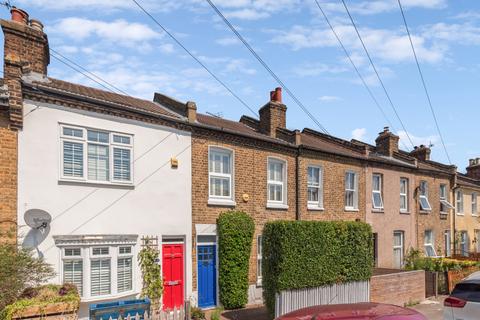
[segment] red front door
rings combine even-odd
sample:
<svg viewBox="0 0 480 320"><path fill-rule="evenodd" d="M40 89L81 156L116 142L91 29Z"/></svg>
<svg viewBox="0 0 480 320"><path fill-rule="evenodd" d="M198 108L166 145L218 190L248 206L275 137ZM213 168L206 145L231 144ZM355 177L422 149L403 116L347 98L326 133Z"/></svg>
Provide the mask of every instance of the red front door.
<svg viewBox="0 0 480 320"><path fill-rule="evenodd" d="M162 267L163 271L164 290L163 297L163 309L169 309L178 308L183 305L184 297L184 248L183 244L164 244L162 247L163 263Z"/></svg>

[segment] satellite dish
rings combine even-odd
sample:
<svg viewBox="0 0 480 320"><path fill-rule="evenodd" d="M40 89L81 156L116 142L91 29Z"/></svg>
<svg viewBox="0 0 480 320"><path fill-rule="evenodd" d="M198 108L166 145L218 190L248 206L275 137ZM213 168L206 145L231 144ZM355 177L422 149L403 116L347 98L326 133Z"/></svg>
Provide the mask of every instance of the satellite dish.
<svg viewBox="0 0 480 320"><path fill-rule="evenodd" d="M24 219L27 225L34 229L45 229L50 223L52 219L50 215L50 214L43 210L39 209L30 209L26 211L24 215Z"/></svg>

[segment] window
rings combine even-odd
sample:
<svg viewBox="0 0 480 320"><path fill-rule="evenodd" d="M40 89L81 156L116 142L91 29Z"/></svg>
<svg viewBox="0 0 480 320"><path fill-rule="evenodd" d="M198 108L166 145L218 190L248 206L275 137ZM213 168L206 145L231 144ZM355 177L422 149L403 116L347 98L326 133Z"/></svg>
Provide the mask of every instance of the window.
<svg viewBox="0 0 480 320"><path fill-rule="evenodd" d="M420 193L419 199L420 205L420 209L426 211L431 211L431 207L428 198L428 185L426 181L422 181L421 180L419 189Z"/></svg>
<svg viewBox="0 0 480 320"><path fill-rule="evenodd" d="M408 179L406 178L400 178L400 212L408 212L409 208L408 193L409 188L408 185Z"/></svg>
<svg viewBox="0 0 480 320"><path fill-rule="evenodd" d="M91 296L96 296L107 295L111 293L111 259L109 255L109 247L101 247L99 248L92 248L92 259L90 262Z"/></svg>
<svg viewBox="0 0 480 320"><path fill-rule="evenodd" d="M468 257L469 255L469 244L468 235L467 231L461 231L460 234L460 244L459 242L460 248L460 254L463 256Z"/></svg>
<svg viewBox="0 0 480 320"><path fill-rule="evenodd" d="M404 259L404 232L402 231L394 231L393 236L393 250L394 262L394 266L396 269L400 269L403 267Z"/></svg>
<svg viewBox="0 0 480 320"><path fill-rule="evenodd" d="M260 234L257 238L257 285L261 285L262 283L262 254L263 250L262 237Z"/></svg>
<svg viewBox="0 0 480 320"><path fill-rule="evenodd" d="M322 209L323 207L322 169L316 166L309 166L308 169L307 188L308 186L308 207L315 209L315 208Z"/></svg>
<svg viewBox="0 0 480 320"><path fill-rule="evenodd" d="M286 165L284 161L272 158L268 159L267 187L268 197L267 196L268 204L274 204L272 205L281 204L286 204L286 195L285 197L286 190Z"/></svg>
<svg viewBox="0 0 480 320"><path fill-rule="evenodd" d="M475 230L475 236L476 252L479 253L480 253L480 230Z"/></svg>
<svg viewBox="0 0 480 320"><path fill-rule="evenodd" d="M424 241L425 255L428 257L436 257L436 252L434 246L434 235L432 230L425 230L424 237Z"/></svg>
<svg viewBox="0 0 480 320"><path fill-rule="evenodd" d="M477 197L477 192L476 194L475 192L471 194L471 211L474 216L478 215Z"/></svg>
<svg viewBox="0 0 480 320"><path fill-rule="evenodd" d="M132 137L103 131L61 125L62 161L62 178L67 179L83 180L89 182L107 182L128 183L132 182Z"/></svg>
<svg viewBox="0 0 480 320"><path fill-rule="evenodd" d="M378 267L378 233L373 233L373 248L374 266L377 267Z"/></svg>
<svg viewBox="0 0 480 320"><path fill-rule="evenodd" d="M80 248L65 248L63 251L63 283L70 283L74 284L77 288L80 295L81 296L83 292L83 261Z"/></svg>
<svg viewBox="0 0 480 320"><path fill-rule="evenodd" d="M233 160L232 151L214 147L209 148L209 198L211 199L233 201L233 181L232 177L233 167Z"/></svg>
<svg viewBox="0 0 480 320"><path fill-rule="evenodd" d="M451 256L451 235L450 230L445 230L444 234L445 250L445 256L447 257Z"/></svg>
<svg viewBox="0 0 480 320"><path fill-rule="evenodd" d="M463 214L464 210L464 206L463 191L459 190L456 193L456 213L459 214Z"/></svg>
<svg viewBox="0 0 480 320"><path fill-rule="evenodd" d="M82 298L87 298L104 297L110 295L116 295L121 293L130 292L134 289L133 279L133 275L136 262L133 250L133 245L110 245L96 246L71 247L69 246L61 248L62 252L62 281L65 283L72 283L76 285ZM87 283L86 287L83 286Z"/></svg>
<svg viewBox="0 0 480 320"><path fill-rule="evenodd" d="M448 209L445 203L446 200L447 202L447 195L446 186L445 184L441 184L440 187L440 213L447 213L447 209Z"/></svg>
<svg viewBox="0 0 480 320"><path fill-rule="evenodd" d="M372 194L373 208L376 209L383 209L382 188L382 175L378 174L373 174L372 179Z"/></svg>
<svg viewBox="0 0 480 320"><path fill-rule="evenodd" d="M345 209L348 210L354 210L358 209L358 178L356 173L351 171L347 171L345 177Z"/></svg>
<svg viewBox="0 0 480 320"><path fill-rule="evenodd" d="M131 246L123 246L119 248L119 256L117 260L117 292L123 292L132 290L132 269L133 271L132 263Z"/></svg>

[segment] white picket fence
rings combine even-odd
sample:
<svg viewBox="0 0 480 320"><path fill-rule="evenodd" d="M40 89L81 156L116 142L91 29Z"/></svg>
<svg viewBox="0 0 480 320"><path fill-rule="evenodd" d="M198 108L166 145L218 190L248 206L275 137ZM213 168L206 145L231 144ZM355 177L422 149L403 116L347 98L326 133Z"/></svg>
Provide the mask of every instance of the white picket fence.
<svg viewBox="0 0 480 320"><path fill-rule="evenodd" d="M120 316L118 320L170 320L185 320L186 318L185 312L184 309L175 309L171 311L164 311L164 310L152 312L152 314L148 315L147 311L143 316L138 314L134 316L130 316L130 315L124 318ZM110 317L111 318L107 319L99 318L102 320L117 320Z"/></svg>

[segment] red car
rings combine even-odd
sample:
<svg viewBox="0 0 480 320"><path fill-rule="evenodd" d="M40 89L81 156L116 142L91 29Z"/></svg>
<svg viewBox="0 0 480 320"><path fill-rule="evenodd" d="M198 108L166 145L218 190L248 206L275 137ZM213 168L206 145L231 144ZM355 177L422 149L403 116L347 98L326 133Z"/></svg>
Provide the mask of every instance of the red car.
<svg viewBox="0 0 480 320"><path fill-rule="evenodd" d="M359 303L355 304L350 304L328 305L310 307L298 310L284 315L275 320L325 320L329 319L340 320L345 320L349 319L356 320L427 320L426 317L414 310L393 305L373 303Z"/></svg>

